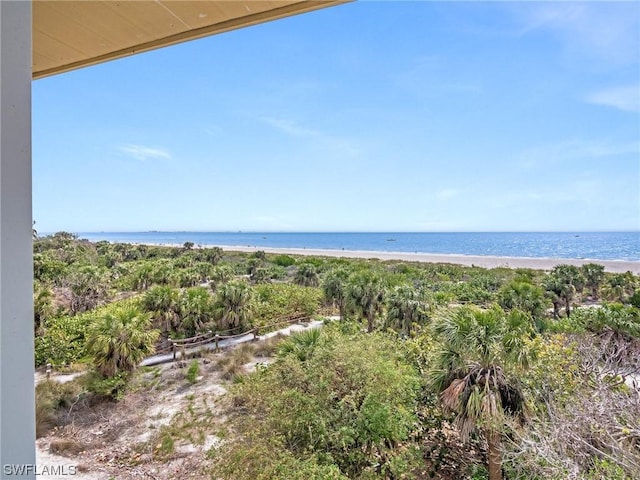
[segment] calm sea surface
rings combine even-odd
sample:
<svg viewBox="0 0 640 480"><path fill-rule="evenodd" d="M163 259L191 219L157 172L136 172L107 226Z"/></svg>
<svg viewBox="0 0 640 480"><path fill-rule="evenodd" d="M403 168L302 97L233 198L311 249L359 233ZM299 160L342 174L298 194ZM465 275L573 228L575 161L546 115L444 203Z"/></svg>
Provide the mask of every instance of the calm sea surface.
<svg viewBox="0 0 640 480"><path fill-rule="evenodd" d="M103 240L114 242L161 244L182 244L188 241L198 245L243 246L286 248L309 248L428 253L521 257L574 258L640 261L640 232L514 233L330 233L216 232L116 232L94 233L79 233L80 237L94 241Z"/></svg>

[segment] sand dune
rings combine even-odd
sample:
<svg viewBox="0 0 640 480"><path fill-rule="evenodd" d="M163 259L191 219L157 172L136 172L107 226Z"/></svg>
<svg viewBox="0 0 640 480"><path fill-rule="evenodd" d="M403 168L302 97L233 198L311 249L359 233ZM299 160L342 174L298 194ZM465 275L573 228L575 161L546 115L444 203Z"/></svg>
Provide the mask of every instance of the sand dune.
<svg viewBox="0 0 640 480"><path fill-rule="evenodd" d="M602 260L580 259L566 259L515 257L486 256L451 254L437 254L398 252L352 250L317 249L297 248L281 248L242 246L220 246L223 250L230 251L253 252L261 250L267 253L298 255L355 258L373 258L383 260L396 260L435 263L449 263L469 266L473 265L486 268L506 267L511 268L527 268L543 270L548 270L559 264L569 264L578 266L589 263L596 263L604 266L606 271L620 273L630 271L636 274L640 274L640 262L635 261Z"/></svg>

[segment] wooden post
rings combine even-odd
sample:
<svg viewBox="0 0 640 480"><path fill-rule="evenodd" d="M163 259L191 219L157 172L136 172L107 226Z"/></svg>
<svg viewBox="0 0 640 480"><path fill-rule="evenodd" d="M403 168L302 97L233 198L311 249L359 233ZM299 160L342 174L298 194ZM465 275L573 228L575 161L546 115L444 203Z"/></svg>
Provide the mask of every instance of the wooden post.
<svg viewBox="0 0 640 480"><path fill-rule="evenodd" d="M253 341L256 341L257 339L257 330L259 329L255 328L252 330L253 334Z"/></svg>
<svg viewBox="0 0 640 480"><path fill-rule="evenodd" d="M174 342L172 342L172 347L173 359L174 363L176 361L177 351L177 344Z"/></svg>
<svg viewBox="0 0 640 480"><path fill-rule="evenodd" d="M46 366L46 376L47 380L49 380L52 372L52 365L51 363L47 363Z"/></svg>
<svg viewBox="0 0 640 480"><path fill-rule="evenodd" d="M218 353L219 351L219 335L217 332L215 335L215 352Z"/></svg>

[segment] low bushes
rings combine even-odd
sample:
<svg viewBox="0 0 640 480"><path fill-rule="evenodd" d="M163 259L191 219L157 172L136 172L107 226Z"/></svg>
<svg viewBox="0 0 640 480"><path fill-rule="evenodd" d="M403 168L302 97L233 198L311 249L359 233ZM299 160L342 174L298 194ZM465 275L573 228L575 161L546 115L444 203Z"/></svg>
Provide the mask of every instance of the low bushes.
<svg viewBox="0 0 640 480"><path fill-rule="evenodd" d="M364 335L350 335L340 334L328 327L321 332L298 339L295 334L281 345L279 359L268 367L246 378L234 388L232 404L241 407L242 415L238 420L242 435L224 446L216 457L219 468L226 473L225 478L247 479L252 478L365 478L369 476L398 476L416 466L415 450L409 445L402 448L396 448L408 440L417 420L415 410L421 384L419 376L394 350L392 341L382 334ZM259 464L246 463L247 458L261 458Z"/></svg>

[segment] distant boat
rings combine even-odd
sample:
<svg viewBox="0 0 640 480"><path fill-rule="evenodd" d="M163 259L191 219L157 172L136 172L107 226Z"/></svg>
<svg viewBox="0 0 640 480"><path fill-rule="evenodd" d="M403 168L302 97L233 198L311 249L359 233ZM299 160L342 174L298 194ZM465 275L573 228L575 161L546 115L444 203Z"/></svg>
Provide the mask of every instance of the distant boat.
<svg viewBox="0 0 640 480"><path fill-rule="evenodd" d="M391 239L387 239L386 241L390 242L395 241L397 240L393 238L389 238Z"/></svg>
<svg viewBox="0 0 640 480"><path fill-rule="evenodd" d="M576 235L578 234L574 235L574 237L580 237L580 235Z"/></svg>

